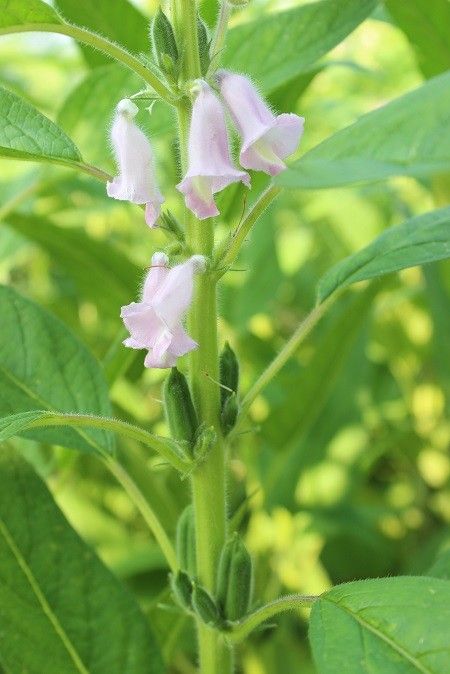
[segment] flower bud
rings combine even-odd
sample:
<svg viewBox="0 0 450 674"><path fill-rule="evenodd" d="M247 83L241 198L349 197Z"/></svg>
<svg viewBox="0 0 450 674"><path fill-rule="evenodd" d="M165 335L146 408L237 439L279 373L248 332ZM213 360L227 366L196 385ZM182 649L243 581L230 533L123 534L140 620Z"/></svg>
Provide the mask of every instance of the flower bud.
<svg viewBox="0 0 450 674"><path fill-rule="evenodd" d="M221 413L221 424L223 432L225 436L229 433L234 426L235 426L239 410L239 406L237 398L236 393L232 392L230 396L225 399Z"/></svg>
<svg viewBox="0 0 450 674"><path fill-rule="evenodd" d="M188 442L192 448L198 426L197 414L194 407L186 377L174 366L166 380L164 388L164 401L165 411L171 434L174 439Z"/></svg>
<svg viewBox="0 0 450 674"><path fill-rule="evenodd" d="M211 41L209 37L208 29L206 25L199 15L197 15L197 23L198 41L200 64L202 76L207 73L210 63L210 58L209 53Z"/></svg>
<svg viewBox="0 0 450 674"><path fill-rule="evenodd" d="M227 341L220 356L220 383L222 384L221 393L221 405L223 406L227 398L231 396L233 391L237 395L239 380L239 366L238 361L234 352Z"/></svg>
<svg viewBox="0 0 450 674"><path fill-rule="evenodd" d="M224 617L230 621L237 621L246 615L249 609L252 588L253 576L252 560L242 541L237 533L223 547L219 563L217 596L219 606Z"/></svg>
<svg viewBox="0 0 450 674"><path fill-rule="evenodd" d="M202 423L197 432L197 435L193 453L195 460L200 462L204 460L214 446L217 440L217 434L213 426L208 427Z"/></svg>
<svg viewBox="0 0 450 674"><path fill-rule="evenodd" d="M174 34L171 24L164 12L159 8L152 21L150 27L150 37L152 44L153 52L155 60L159 67L165 72L171 75L176 74L178 66L178 51Z"/></svg>
<svg viewBox="0 0 450 674"><path fill-rule="evenodd" d="M177 524L176 535L176 544L177 558L181 569L185 571L191 576L195 576L196 572L196 553L195 530L194 513L192 505L188 505L183 511L180 516Z"/></svg>
<svg viewBox="0 0 450 674"><path fill-rule="evenodd" d="M192 605L195 611L204 623L213 626L221 626L222 622L217 605L212 597L205 589L198 585L194 584L194 587L192 595Z"/></svg>
<svg viewBox="0 0 450 674"><path fill-rule="evenodd" d="M191 579L185 571L180 571L175 575L171 575L171 587L177 601L182 608L188 611L192 610L192 593L193 589Z"/></svg>

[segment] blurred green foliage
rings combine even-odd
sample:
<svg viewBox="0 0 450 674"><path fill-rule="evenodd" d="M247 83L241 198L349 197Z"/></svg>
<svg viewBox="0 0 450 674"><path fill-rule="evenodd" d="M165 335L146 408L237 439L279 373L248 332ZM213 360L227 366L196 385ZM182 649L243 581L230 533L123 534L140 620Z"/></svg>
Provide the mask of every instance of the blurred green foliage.
<svg viewBox="0 0 450 674"><path fill-rule="evenodd" d="M416 268L347 291L280 375L253 404L250 421L234 448L229 481L230 506L255 558L257 595L268 601L281 592L321 593L335 583L375 576L423 573L450 539L450 423L449 419L450 365L450 264L437 263L425 268ZM72 328L106 367L115 415L162 434L166 431L161 402L162 371L143 371L143 354L124 350L119 306L134 299L152 252L168 244L164 231L147 232L140 209L106 199L104 185L60 167L45 167L1 159L0 192L0 280L40 303ZM331 265L366 245L386 227L448 202L449 189L445 177L430 182L401 178L367 186L291 193L282 196L258 223L236 267L225 278L220 292L221 340L228 340L239 355L244 391L271 359L313 305L317 281ZM94 459L30 440L14 440L47 480L67 517L113 571L130 584L150 617L171 672L192 673L193 637L188 621L169 599L164 560L126 496ZM307 75L271 95L278 108L302 113L308 120L301 154L363 114L408 91L423 80L423 37L419 61L405 34L381 8ZM111 85L118 100L140 87L122 67L105 63L61 36L34 35L5 37L0 41L0 84L27 99L71 134L87 161L112 170L107 137L112 112ZM305 637L305 614L280 617L280 629L258 632L241 648L244 674L280 674L311 673L314 671ZM170 531L174 532L177 517L187 502L187 486L137 446L127 456L130 470ZM176 180L177 162L170 114L156 102L150 120L143 106L139 116L154 138L168 206L176 212L181 205L172 187ZM222 195L222 207L236 223L245 203L242 189ZM284 2L256 2L235 20L286 7ZM213 21L213 4L205 3L205 19ZM154 13L154 3L140 3L143 13ZM141 460L153 469L142 475ZM73 90L84 93L74 104ZM424 74L444 69L430 66Z"/></svg>

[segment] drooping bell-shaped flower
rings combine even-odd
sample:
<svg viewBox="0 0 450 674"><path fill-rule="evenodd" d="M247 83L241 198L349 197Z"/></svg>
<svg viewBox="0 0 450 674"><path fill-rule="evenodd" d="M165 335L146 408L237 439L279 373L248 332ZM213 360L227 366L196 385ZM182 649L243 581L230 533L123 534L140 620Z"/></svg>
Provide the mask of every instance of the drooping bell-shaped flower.
<svg viewBox="0 0 450 674"><path fill-rule="evenodd" d="M198 80L196 84L198 91L193 107L189 133L188 154L188 167L187 172L182 181L177 185L177 189L184 194L187 207L200 219L211 217L219 214L213 196L232 183L240 181L249 187L250 179L247 173L236 169L231 160L229 144L224 111L221 102L206 82Z"/></svg>
<svg viewBox="0 0 450 674"><path fill-rule="evenodd" d="M294 152L297 148L303 132L304 124L304 118L292 113L286 113L276 116L263 99L253 84L247 77L224 70L217 73L217 78L222 96L242 139L242 144L240 154L240 163L245 168L263 171L274 177L287 167L283 160Z"/></svg>
<svg viewBox="0 0 450 674"><path fill-rule="evenodd" d="M134 118L138 111L137 107L130 99L122 99L117 106L115 116L111 130L111 139L120 174L107 183L107 194L112 198L129 201L136 204L145 204L145 220L150 227L154 227L159 216L161 205L164 201L156 183L152 149L148 138L134 122Z"/></svg>
<svg viewBox="0 0 450 674"><path fill-rule="evenodd" d="M175 365L177 358L196 348L198 344L188 336L183 326L182 321L192 299L193 289L193 276L196 271L203 271L205 267L205 259L198 255L193 256L183 263L169 269L167 256L163 253L155 253L152 258L152 264L144 283L141 301L122 307L121 316L130 335L123 343L130 348L149 350L144 362L146 367L167 368Z"/></svg>

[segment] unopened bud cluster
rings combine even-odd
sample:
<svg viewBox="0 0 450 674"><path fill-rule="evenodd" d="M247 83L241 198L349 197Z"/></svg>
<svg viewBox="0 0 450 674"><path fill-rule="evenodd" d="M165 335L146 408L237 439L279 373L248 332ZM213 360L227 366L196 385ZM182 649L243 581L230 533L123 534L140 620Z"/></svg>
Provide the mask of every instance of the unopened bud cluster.
<svg viewBox="0 0 450 674"><path fill-rule="evenodd" d="M196 571L195 548L195 528L193 508L189 505L180 516L177 527L177 554L180 570L172 579L172 590L177 601L184 610L195 613L203 622L219 629L227 629L227 625L240 620L246 616L250 610L253 585L253 568L251 558L239 534L235 533L224 545L220 557L215 592L211 594L197 582Z"/></svg>

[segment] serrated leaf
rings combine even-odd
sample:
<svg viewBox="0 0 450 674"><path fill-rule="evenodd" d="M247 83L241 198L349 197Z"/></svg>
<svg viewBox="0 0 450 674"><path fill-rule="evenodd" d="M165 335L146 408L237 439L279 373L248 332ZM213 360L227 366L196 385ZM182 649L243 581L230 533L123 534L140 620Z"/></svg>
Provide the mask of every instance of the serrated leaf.
<svg viewBox="0 0 450 674"><path fill-rule="evenodd" d="M56 0L56 5L65 19L72 23L85 27L94 32L98 33L136 53L148 51L147 27L148 19L131 3L126 0L75 0ZM83 54L90 65L95 67L109 62L109 58L97 51L82 46Z"/></svg>
<svg viewBox="0 0 450 674"><path fill-rule="evenodd" d="M5 416L14 413L40 409L71 413L83 413L110 416L111 412L106 384L98 363L84 346L62 322L10 288L0 285L0 307L2 318L0 336L0 415ZM114 450L114 437L103 430L96 430L52 428L32 431L27 436L49 443L63 445L84 451L110 453Z"/></svg>
<svg viewBox="0 0 450 674"><path fill-rule="evenodd" d="M417 577L397 577L354 582L338 586L323 595L313 606L310 625L310 638L318 674L335 674L342 672L348 674L448 674L450 670L450 642L448 638L450 623L450 582L440 579Z"/></svg>
<svg viewBox="0 0 450 674"><path fill-rule="evenodd" d="M10 213L6 221L8 226L43 248L62 271L73 279L81 296L90 299L97 304L100 314L106 314L118 318L121 306L130 302L135 295L141 279L142 271L122 253L114 248L106 241L98 241L87 235L84 229L59 227L44 218L36 216Z"/></svg>
<svg viewBox="0 0 450 674"><path fill-rule="evenodd" d="M67 135L55 124L22 98L0 87L0 156L22 159L43 161L44 160L66 165L79 164L82 160L79 150Z"/></svg>
<svg viewBox="0 0 450 674"><path fill-rule="evenodd" d="M0 35L2 32L2 28L10 28L18 26L38 24L57 24L62 22L59 17L52 7L40 0L0 0ZM8 30L4 32L12 32Z"/></svg>
<svg viewBox="0 0 450 674"><path fill-rule="evenodd" d="M400 225L389 228L370 244L363 249L343 260L327 272L318 284L318 299L321 303L336 290L347 286L353 283L377 277L403 269L432 262L450 257L450 206L411 219Z"/></svg>
<svg viewBox="0 0 450 674"><path fill-rule="evenodd" d="M133 598L68 524L46 487L24 460L10 452L2 451L0 458L0 664L10 674L89 674L163 674L161 658L146 619Z"/></svg>
<svg viewBox="0 0 450 674"><path fill-rule="evenodd" d="M450 4L449 0L393 0L386 0L386 6L389 12L400 28L406 35L412 44L417 55L419 65L426 77L431 77L445 71L450 68Z"/></svg>
<svg viewBox="0 0 450 674"><path fill-rule="evenodd" d="M396 176L407 176L420 177L450 170L450 135L448 131L450 123L450 71L431 80L422 86L376 110L365 115L353 124L335 134L308 152L288 169L277 177L275 182L286 187L310 189L326 188L380 180Z"/></svg>
<svg viewBox="0 0 450 674"><path fill-rule="evenodd" d="M301 74L313 68L317 61L338 44L372 13L377 5L378 0L322 0L285 11L268 15L254 21L240 25L230 30L228 34L223 60L225 67L251 75L266 94Z"/></svg>

